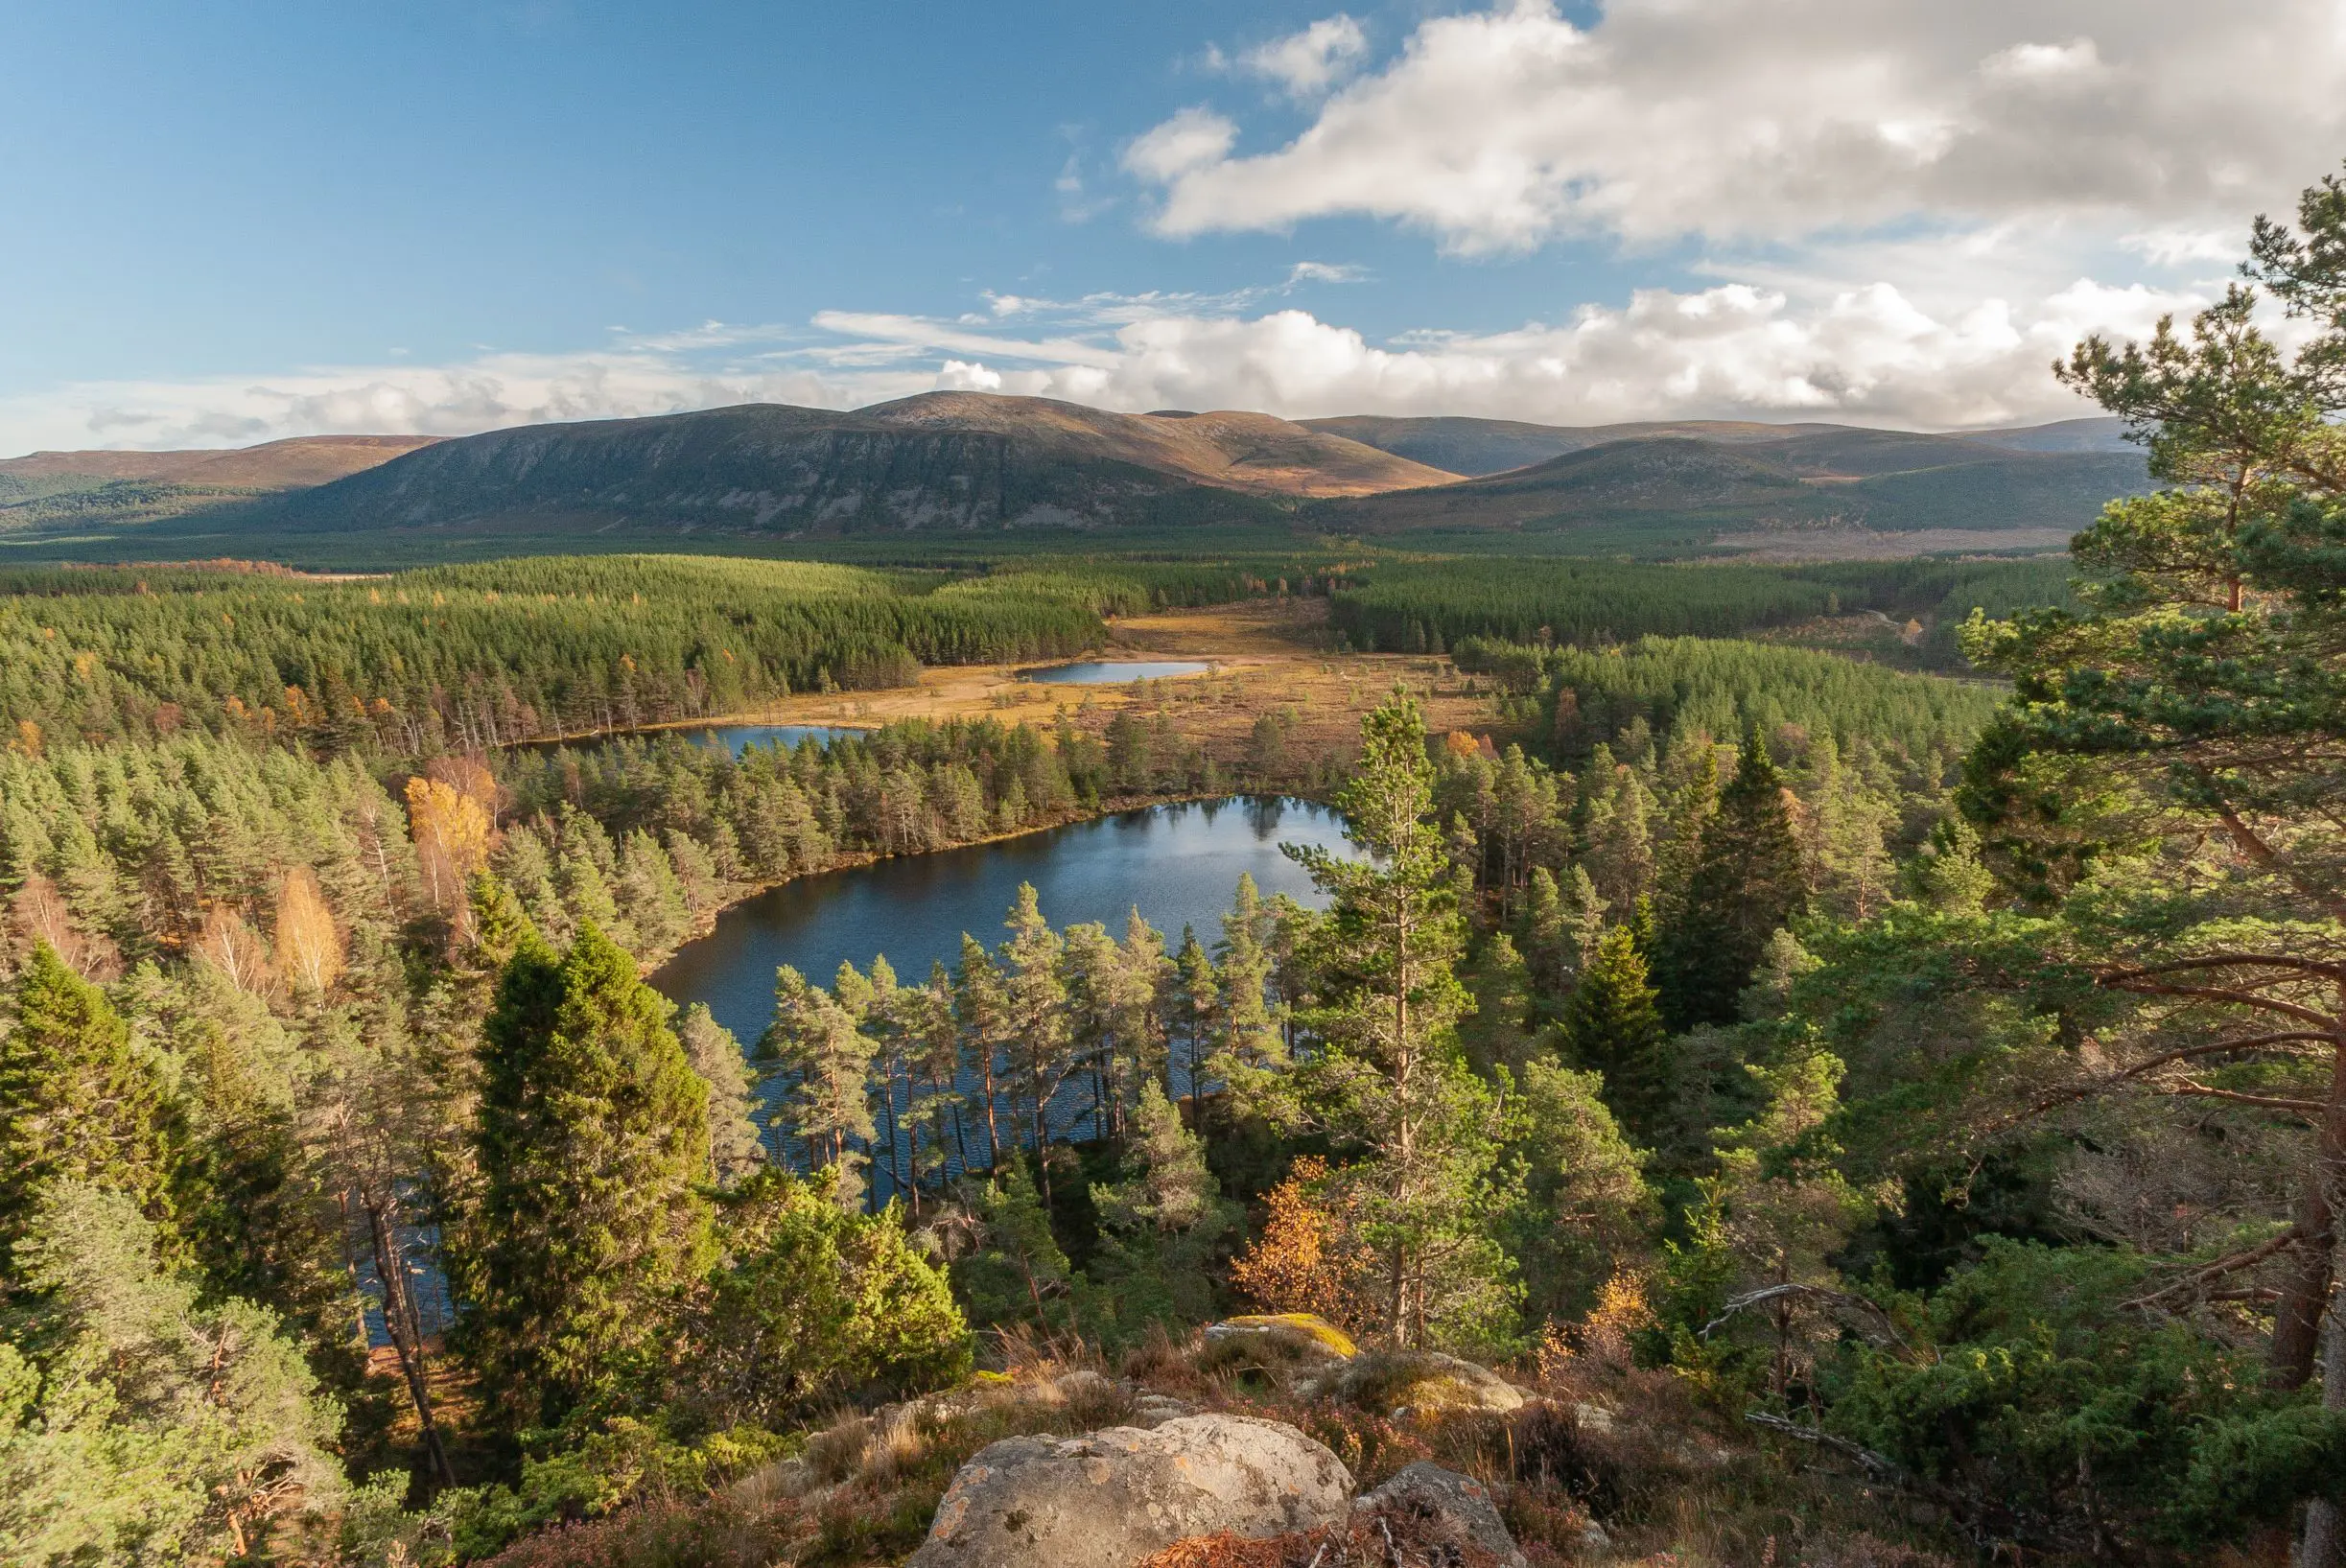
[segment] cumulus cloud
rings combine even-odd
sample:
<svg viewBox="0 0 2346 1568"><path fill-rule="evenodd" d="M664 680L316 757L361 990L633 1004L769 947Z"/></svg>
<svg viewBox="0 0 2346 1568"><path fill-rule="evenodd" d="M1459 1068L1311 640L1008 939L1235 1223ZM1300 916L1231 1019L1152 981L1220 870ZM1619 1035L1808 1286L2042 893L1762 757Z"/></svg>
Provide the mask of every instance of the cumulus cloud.
<svg viewBox="0 0 2346 1568"><path fill-rule="evenodd" d="M0 453L101 447L160 449L245 445L291 436L340 433L457 435L526 423L648 415L755 400L833 405L861 396L811 364L707 368L691 350L655 339L616 349L554 355L490 354L448 365L320 366L272 376L71 384L38 393L0 398Z"/></svg>
<svg viewBox="0 0 2346 1568"><path fill-rule="evenodd" d="M782 341L777 329L705 326L570 356L485 355L461 364L319 369L261 381L92 384L0 402L0 454L44 447L233 445L323 432L459 433L537 421L636 416L760 400L845 409L934 388L1046 396L1131 410L1166 407L1255 409L1297 417L1354 412L1482 415L1575 425L1656 417L1822 419L1924 429L1998 426L2091 412L2054 384L2046 367L2088 332L2142 337L2161 314L2192 310L2200 298L2146 285L2076 280L2043 293L1944 308L1879 280L1816 293L1738 281L1690 291L1643 290L1621 308L1586 306L1556 321L1481 335L1428 328L1379 340L1302 309L1266 307L1274 289L1231 295L1099 295L1069 301L994 295L995 311L949 318L870 312L824 312Z"/></svg>
<svg viewBox="0 0 2346 1568"><path fill-rule="evenodd" d="M1234 145L1238 129L1232 122L1209 110L1194 106L1181 110L1136 139L1124 154L1124 167L1142 177L1163 182L1177 180L1192 172L1222 164Z"/></svg>
<svg viewBox="0 0 2346 1568"><path fill-rule="evenodd" d="M1697 292L1642 291L1623 309L1584 308L1566 320L1492 334L1416 333L1382 344L1299 309L1224 316L1164 314L1118 329L1113 364L1031 364L1005 372L1004 388L1134 409L1171 406L1257 408L1295 416L1353 412L1475 414L1567 424L1683 416L1825 419L1922 428L1962 428L2073 416L2091 411L2054 385L2046 367L2090 330L2140 335L2164 312L2190 308L2196 301L2138 286L2115 288L2081 280L2024 308L1991 300L1955 315L1933 315L1887 283L1859 288L1806 305L1780 292L1733 283Z"/></svg>
<svg viewBox="0 0 2346 1568"><path fill-rule="evenodd" d="M1551 0L1513 0L1488 11L1425 19L1393 59L1329 96L1304 129L1279 147L1241 153L1237 125L1207 105L1188 107L1138 138L1125 166L1158 192L1155 226L1167 235L1283 227L1315 217L1362 214L1417 225L1461 253L1524 249L1560 235L1779 242L1912 220L1958 224L2029 219L2116 221L2129 229L2217 217L2229 221L2285 199L2346 143L2346 31L2333 0L2266 0L2253 24L2205 0L1994 0L1924 8L1860 0L1616 0L1584 28L1565 18Z"/></svg>
<svg viewBox="0 0 2346 1568"><path fill-rule="evenodd" d="M1342 12L1314 22L1300 32L1258 45L1237 56L1238 68L1277 83L1292 96L1303 99L1321 94L1353 73L1368 55L1368 37L1362 25L1350 15Z"/></svg>
<svg viewBox="0 0 2346 1568"><path fill-rule="evenodd" d="M1291 265L1287 282L1290 288L1304 283L1347 283L1362 281L1368 276L1367 269L1355 264L1332 264L1306 260Z"/></svg>

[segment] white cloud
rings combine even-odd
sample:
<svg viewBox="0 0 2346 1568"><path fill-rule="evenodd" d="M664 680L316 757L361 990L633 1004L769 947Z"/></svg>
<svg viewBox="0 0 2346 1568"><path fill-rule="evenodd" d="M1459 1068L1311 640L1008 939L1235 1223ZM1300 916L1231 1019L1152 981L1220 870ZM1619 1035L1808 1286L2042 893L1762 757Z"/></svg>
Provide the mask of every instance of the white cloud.
<svg viewBox="0 0 2346 1568"><path fill-rule="evenodd" d="M2243 247L2240 235L2224 229L2170 226L2123 236L2119 243L2123 249L2142 255L2153 265L2170 268L2196 262L2231 263L2240 260Z"/></svg>
<svg viewBox="0 0 2346 1568"><path fill-rule="evenodd" d="M648 415L756 400L834 405L861 398L812 365L706 368L683 349L631 345L621 349L552 355L492 354L443 366L409 364L313 367L268 377L85 383L0 399L0 454L105 447L157 449L245 445L294 435L337 433L461 434L525 423Z"/></svg>
<svg viewBox="0 0 2346 1568"><path fill-rule="evenodd" d="M322 368L267 380L89 384L0 402L0 454L40 447L236 445L321 432L459 433L537 421L634 416L758 400L845 408L936 388L1042 395L1132 410L1164 407L1257 409L1298 417L1350 412L1484 415L1575 425L1651 417L1822 419L1919 428L1957 428L2067 417L2092 411L2054 384L2046 367L2089 331L2142 337L2161 313L2192 310L2196 298L2147 287L2076 279L2036 293L1943 308L1881 280L1821 290L1736 281L1689 292L1642 290L1623 308L1586 306L1560 320L1481 335L1426 329L1380 341L1300 309L1264 309L1272 290L1237 295L1104 295L1067 302L994 295L997 311L950 319L887 313L822 312L806 330L745 358L720 360L695 344L771 340L777 330L706 326L570 356L486 355L457 365Z"/></svg>
<svg viewBox="0 0 2346 1568"><path fill-rule="evenodd" d="M1362 281L1368 276L1367 269L1355 264L1332 264L1302 260L1292 265L1287 281L1290 288L1305 282L1347 283Z"/></svg>
<svg viewBox="0 0 2346 1568"><path fill-rule="evenodd" d="M1225 159L1235 142L1236 127L1227 119L1200 106L1183 109L1138 138L1127 150L1123 161L1128 171L1159 182L1175 180L1195 170L1211 167Z"/></svg>
<svg viewBox="0 0 2346 1568"><path fill-rule="evenodd" d="M1317 97L1352 74L1368 55L1368 38L1362 25L1350 15L1341 12L1314 22L1303 30L1247 50L1237 58L1238 68L1276 82L1296 98Z"/></svg>
<svg viewBox="0 0 2346 1568"><path fill-rule="evenodd" d="M1155 226L1167 235L1283 227L1315 217L1362 214L1417 225L1462 253L1519 249L1576 233L1656 243L1693 234L1716 241L1790 241L1914 220L1957 226L2012 220L2115 222L2123 229L2243 217L2287 197L2346 146L2346 38L2334 0L2263 0L2253 20L2204 0L1986 0L1928 8L1847 0L1615 0L1586 28L1568 22L1550 0L1510 0L1488 11L1425 19L1392 62L1338 90L1286 145L1240 155L1236 124L1205 105L1185 109L1135 142L1126 168L1159 191Z"/></svg>
<svg viewBox="0 0 2346 1568"><path fill-rule="evenodd" d="M2098 47L2092 38L2080 37L2060 45L2022 43L1989 56L1982 64L1982 74L1991 78L2035 81L2074 80L2089 76L2101 69Z"/></svg>

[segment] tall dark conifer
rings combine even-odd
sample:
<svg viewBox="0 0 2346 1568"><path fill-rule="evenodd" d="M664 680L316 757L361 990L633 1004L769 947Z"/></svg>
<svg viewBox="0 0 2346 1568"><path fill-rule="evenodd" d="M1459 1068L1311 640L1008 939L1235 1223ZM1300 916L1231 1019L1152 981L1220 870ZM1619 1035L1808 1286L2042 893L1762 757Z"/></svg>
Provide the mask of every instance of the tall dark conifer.
<svg viewBox="0 0 2346 1568"><path fill-rule="evenodd" d="M174 1146L172 1107L162 1086L132 1047L129 1028L101 990L68 968L47 943L36 943L16 985L14 1025L0 1042L0 1247L12 1242L30 1216L39 1186L56 1180L80 1180L127 1194L149 1218L167 1223L173 1214Z"/></svg>
<svg viewBox="0 0 2346 1568"><path fill-rule="evenodd" d="M1575 1065L1603 1075L1603 1101L1637 1142L1650 1146L1657 1139L1667 1118L1671 1091L1669 1040L1633 930L1616 925L1601 939L1565 1003L1560 1023Z"/></svg>
<svg viewBox="0 0 2346 1568"><path fill-rule="evenodd" d="M705 1271L711 1256L706 1090L667 1022L669 1004L641 981L632 957L590 924L559 962L534 932L524 936L502 978L495 1007L484 1024L482 1088L476 1135L484 1191L466 1229L461 1282L469 1299L461 1339L501 1414L517 1424L551 1423L598 1393L657 1342L671 1299Z"/></svg>
<svg viewBox="0 0 2346 1568"><path fill-rule="evenodd" d="M1681 903L1659 935L1657 957L1665 1021L1674 1029L1734 1021L1739 994L1749 981L1773 932L1801 910L1807 896L1803 859L1782 779L1755 729L1747 735L1732 781L1721 791L1717 812L1703 825L1700 851Z"/></svg>

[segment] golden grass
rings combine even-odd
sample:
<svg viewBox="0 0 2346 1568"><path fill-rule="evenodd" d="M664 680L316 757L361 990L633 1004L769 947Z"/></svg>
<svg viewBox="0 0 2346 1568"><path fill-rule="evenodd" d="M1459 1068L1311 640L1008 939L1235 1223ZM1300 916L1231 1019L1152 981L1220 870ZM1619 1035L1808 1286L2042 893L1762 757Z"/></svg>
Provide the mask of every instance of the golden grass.
<svg viewBox="0 0 2346 1568"><path fill-rule="evenodd" d="M794 696L739 718L773 723L875 727L906 718L986 718L1048 727L1064 713L1082 730L1097 734L1121 709L1166 710L1183 736L1227 765L1243 756L1255 720L1266 714L1293 714L1290 753L1302 758L1356 745L1360 719L1400 682L1417 690L1432 733L1492 731L1491 695L1438 656L1327 654L1309 645L1325 615L1324 599L1287 599L1169 612L1114 621L1105 658L1208 659L1217 665L1212 674L1099 687L1044 686L1019 678L1030 666L955 666L926 668L919 686L886 690Z"/></svg>

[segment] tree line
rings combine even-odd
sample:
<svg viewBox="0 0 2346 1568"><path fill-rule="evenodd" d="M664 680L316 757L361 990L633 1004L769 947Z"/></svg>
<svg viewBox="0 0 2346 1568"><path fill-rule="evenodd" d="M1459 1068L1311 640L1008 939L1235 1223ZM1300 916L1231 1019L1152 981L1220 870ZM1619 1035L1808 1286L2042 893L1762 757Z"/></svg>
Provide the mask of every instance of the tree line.
<svg viewBox="0 0 2346 1568"><path fill-rule="evenodd" d="M1452 651L1469 640L1524 644L1601 646L1656 637L1726 638L1868 610L1900 621L1927 617L1924 637L1908 657L1921 668L1966 669L1955 632L1975 609L1996 617L2066 601L2071 569L2066 560L1845 562L1797 566L1635 564L1604 560L1478 556L1363 562L1330 591L1330 628L1358 650L1411 653Z"/></svg>
<svg viewBox="0 0 2346 1568"><path fill-rule="evenodd" d="M65 739L150 738L183 732L248 736L325 752L356 749L397 755L487 748L551 735L626 729L735 712L800 690L909 684L923 665L1009 661L1074 654L1100 641L1100 609L1126 602L1136 590L1067 576L966 580L821 565L679 557L540 558L337 583L244 573L120 569L17 574L0 604L0 725L20 747Z"/></svg>

